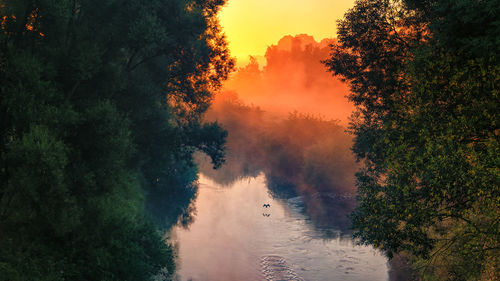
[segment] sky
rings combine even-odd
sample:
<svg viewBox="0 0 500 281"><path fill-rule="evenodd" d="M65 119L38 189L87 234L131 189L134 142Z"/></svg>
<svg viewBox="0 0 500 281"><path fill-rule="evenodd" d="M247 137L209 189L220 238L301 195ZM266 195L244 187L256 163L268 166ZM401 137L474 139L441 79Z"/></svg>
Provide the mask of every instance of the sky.
<svg viewBox="0 0 500 281"><path fill-rule="evenodd" d="M239 0L229 0L222 10L219 17L229 43L229 48L233 57L240 63L246 63L249 55L260 56L264 55L268 46L274 44L285 35L310 34L318 41L324 38L334 38L336 33L336 21L342 18L345 12L354 5L354 0Z"/></svg>
<svg viewBox="0 0 500 281"><path fill-rule="evenodd" d="M354 0L228 0L219 15L220 21L228 42L231 54L236 60L237 70L224 84L223 91L234 92L245 104L257 106L266 111L285 116L289 113L295 111L325 118L338 120L345 125L354 107L346 98L349 92L348 86L327 72L321 61L328 58L330 50L326 38L335 38L337 21L354 5ZM251 67L249 56L253 56L259 64L255 67ZM298 49L288 49L298 42L306 43ZM311 52L305 50L307 44L315 51Z"/></svg>

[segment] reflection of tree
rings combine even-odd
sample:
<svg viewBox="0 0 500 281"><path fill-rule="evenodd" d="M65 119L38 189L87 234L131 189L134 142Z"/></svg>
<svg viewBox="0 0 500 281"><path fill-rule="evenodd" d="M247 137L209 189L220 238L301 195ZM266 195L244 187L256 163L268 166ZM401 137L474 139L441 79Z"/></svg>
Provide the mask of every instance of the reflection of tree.
<svg viewBox="0 0 500 281"><path fill-rule="evenodd" d="M176 223L184 228L188 228L190 224L194 221L194 217L196 213L195 201L198 193L198 186L194 185L187 186L171 186L167 189L155 189L146 195L146 206L148 210L155 222L161 230L166 231Z"/></svg>
<svg viewBox="0 0 500 281"><path fill-rule="evenodd" d="M330 228L339 229L342 233L349 232L351 224L348 216L354 209L356 205L355 197L349 196L336 195L328 193L315 193L315 194L303 196L303 199L305 207L305 212L310 216L313 223L318 229L322 229L325 234L331 235Z"/></svg>
<svg viewBox="0 0 500 281"><path fill-rule="evenodd" d="M223 186L229 186L239 180L246 178L251 178L256 177L263 171L254 164L256 163L251 163L251 161L247 161L240 156L242 155L236 156L229 150L226 156L225 163L222 167L216 170L212 168L209 157L201 153L197 153L195 158L201 172L206 176Z"/></svg>
<svg viewBox="0 0 500 281"><path fill-rule="evenodd" d="M266 174L266 181L268 189L268 191L271 196L272 197L276 199L287 199L298 196L295 185L293 183L277 178L273 177L272 174Z"/></svg>
<svg viewBox="0 0 500 281"><path fill-rule="evenodd" d="M356 165L349 148L351 144L351 138L336 121L298 113L291 113L288 118L278 117L257 107L244 105L238 98L235 93L222 93L207 114L206 119L210 121L216 120L228 131L226 163L223 168L215 172L201 163L200 171L213 178L218 178L222 183L229 184L232 180L247 176L254 176L262 172L281 182L289 181L295 184L303 182L323 191L342 190L342 192L354 192L353 174L356 169Z"/></svg>
<svg viewBox="0 0 500 281"><path fill-rule="evenodd" d="M338 233L331 228L338 230L342 233L350 232L350 220L348 216L354 209L356 205L355 198L351 195L346 195L323 192L318 192L317 190L303 187L301 188L289 182L284 182L266 175L267 185L270 194L273 198L280 199L290 199L297 198L303 206L302 211L310 218L312 223L317 230L321 231L325 238L330 238L337 237Z"/></svg>
<svg viewBox="0 0 500 281"><path fill-rule="evenodd" d="M230 185L240 179L257 176L261 173L265 174L269 193L273 198L288 199L299 196L303 198L306 213L311 217L313 224L319 228L335 228L344 232L349 228L348 216L355 204L352 194L355 194L353 178L357 166L349 148L352 139L337 122L299 113L292 113L287 118L277 117L256 107L244 105L234 93L224 93L218 99L205 117L211 121L216 120L228 131L226 163L219 170L213 170L207 158L202 156L197 157L201 172L219 184ZM346 197L340 195L351 195Z"/></svg>

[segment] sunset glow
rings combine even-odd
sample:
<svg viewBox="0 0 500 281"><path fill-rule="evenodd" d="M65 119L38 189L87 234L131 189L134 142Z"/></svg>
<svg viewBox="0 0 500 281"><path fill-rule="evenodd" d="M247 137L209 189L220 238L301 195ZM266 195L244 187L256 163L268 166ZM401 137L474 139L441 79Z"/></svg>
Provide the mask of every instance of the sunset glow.
<svg viewBox="0 0 500 281"><path fill-rule="evenodd" d="M220 15L220 20L227 37L232 55L237 58L240 62L247 61L249 55L263 56L268 46L275 43L285 35L309 34L319 41L324 38L334 38L336 33L336 21L341 18L348 9L353 6L354 0L313 0L309 1L297 0L229 0Z"/></svg>
<svg viewBox="0 0 500 281"><path fill-rule="evenodd" d="M336 37L336 24L354 4L354 0L314 0L310 1L288 0L228 0L220 14L220 21L228 42L231 55L236 58L238 69L224 85L224 90L234 92L244 103L259 106L264 110L285 115L294 111L339 120L345 125L354 107L347 99L348 87L326 71L326 67L320 62L329 56L329 44L335 41L329 40ZM315 50L311 53L304 49L307 45ZM249 65L251 55L257 64ZM292 51L291 46L294 44L301 47Z"/></svg>

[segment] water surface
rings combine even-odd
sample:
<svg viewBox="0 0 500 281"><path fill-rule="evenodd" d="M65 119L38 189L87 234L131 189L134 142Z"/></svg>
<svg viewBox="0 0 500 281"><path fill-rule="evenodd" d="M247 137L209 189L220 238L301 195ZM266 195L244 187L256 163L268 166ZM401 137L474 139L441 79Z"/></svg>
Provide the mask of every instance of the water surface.
<svg viewBox="0 0 500 281"><path fill-rule="evenodd" d="M343 234L341 230L334 227L323 226L319 230L304 210L303 198L275 199L270 196L264 175L253 178L236 181L229 186L222 186L201 175L198 197L195 202L196 212L194 222L187 228L173 227L171 236L178 248L178 272L182 280L202 281L207 280L230 281L241 280L307 280L311 281L334 280L388 280L388 268L386 258L379 252L370 247L356 245L348 234ZM267 203L271 207L262 207Z"/></svg>

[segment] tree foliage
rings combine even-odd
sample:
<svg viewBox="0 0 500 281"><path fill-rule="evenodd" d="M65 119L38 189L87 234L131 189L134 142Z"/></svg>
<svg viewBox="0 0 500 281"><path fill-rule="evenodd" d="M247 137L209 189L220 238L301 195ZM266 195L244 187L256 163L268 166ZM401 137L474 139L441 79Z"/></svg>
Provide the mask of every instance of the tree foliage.
<svg viewBox="0 0 500 281"><path fill-rule="evenodd" d="M364 160L366 166L357 175L360 205L352 215L355 234L362 242L380 247L390 255L395 252L407 252L416 256L424 277L451 280L498 280L498 255L500 244L499 131L497 111L500 73L498 41L498 1L425 1L359 0L339 23L339 44L332 46L331 57L325 62L330 71L349 82L351 89L350 99L359 107L350 128L355 135L354 151L360 160Z"/></svg>
<svg viewBox="0 0 500 281"><path fill-rule="evenodd" d="M216 15L224 1L215 0L171 1L126 1L1 0L0 5L0 280L146 280L161 270L172 272L174 267L170 245L165 244L143 207L154 197L156 203L166 207L170 226L186 210L195 190L191 183L197 176L192 154L197 148L208 153L216 166L222 162L225 133L217 124L201 124L200 117L211 101L213 91L217 89L233 67ZM186 194L187 198L176 202L177 194Z"/></svg>

